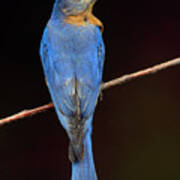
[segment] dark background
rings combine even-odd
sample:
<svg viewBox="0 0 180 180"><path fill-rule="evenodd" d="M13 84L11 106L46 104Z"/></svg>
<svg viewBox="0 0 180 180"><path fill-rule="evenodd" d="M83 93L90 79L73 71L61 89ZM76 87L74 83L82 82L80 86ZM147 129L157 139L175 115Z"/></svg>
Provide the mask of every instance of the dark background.
<svg viewBox="0 0 180 180"><path fill-rule="evenodd" d="M180 174L180 85L179 81L180 73L180 67L177 66L148 77L142 78L121 86L112 88L103 92L103 101L99 103L95 113L93 138L94 148L94 155L99 179L104 180L180 180ZM180 56L180 21L179 4L172 1L132 1L107 1L99 0L95 8L95 14L103 21L105 26L104 37L107 51L104 72L104 81L108 81L121 75L139 70L171 59ZM50 102L50 97L45 82L38 52L41 36L52 9L53 0L33 0L29 1L19 0L9 0L1 2L1 38L0 61L0 118L8 116L21 110L35 107ZM70 180L71 166L67 158L68 148L68 139L53 109L41 114L12 123L0 128L0 179L7 180Z"/></svg>

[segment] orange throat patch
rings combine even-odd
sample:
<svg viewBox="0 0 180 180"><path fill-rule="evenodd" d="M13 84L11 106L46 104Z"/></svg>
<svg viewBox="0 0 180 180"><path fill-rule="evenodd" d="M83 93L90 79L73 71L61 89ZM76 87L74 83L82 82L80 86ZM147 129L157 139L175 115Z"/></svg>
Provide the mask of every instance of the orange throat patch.
<svg viewBox="0 0 180 180"><path fill-rule="evenodd" d="M93 12L88 10L78 15L74 16L67 16L64 20L64 22L68 24L72 24L78 26L85 26L88 24L86 23L92 24L96 26L99 26L102 33L104 29L104 27L101 21L92 14L92 13Z"/></svg>

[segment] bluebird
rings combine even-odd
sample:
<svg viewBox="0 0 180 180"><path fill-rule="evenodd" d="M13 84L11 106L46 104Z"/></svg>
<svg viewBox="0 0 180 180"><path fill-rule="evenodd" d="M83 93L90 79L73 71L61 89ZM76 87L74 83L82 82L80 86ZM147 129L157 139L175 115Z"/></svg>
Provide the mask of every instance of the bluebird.
<svg viewBox="0 0 180 180"><path fill-rule="evenodd" d="M47 85L58 117L68 136L70 141L69 146L69 158L72 163L72 171L71 180L97 180L96 172L93 157L91 136L92 130L92 124L93 116L97 102L97 100L101 90L102 74L103 70L105 49L102 37L103 25L92 13L94 4L96 0L56 0L53 9L51 16L45 28L41 42L40 49L40 54Z"/></svg>

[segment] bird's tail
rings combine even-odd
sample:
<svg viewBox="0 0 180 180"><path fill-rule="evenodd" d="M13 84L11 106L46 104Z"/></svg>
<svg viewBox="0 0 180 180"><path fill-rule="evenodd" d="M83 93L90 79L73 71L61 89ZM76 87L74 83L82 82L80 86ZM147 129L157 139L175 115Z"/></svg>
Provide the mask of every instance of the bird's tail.
<svg viewBox="0 0 180 180"><path fill-rule="evenodd" d="M84 156L84 144L82 142L79 144L77 144L70 142L69 147L69 159L72 163L76 163L82 160Z"/></svg>
<svg viewBox="0 0 180 180"><path fill-rule="evenodd" d="M91 133L87 133L86 136L85 136L82 144L77 146L70 144L69 154L71 161L72 161L72 175L71 180L97 180L97 177L95 168L93 158L92 146L91 137ZM71 159L71 158L75 158L73 159Z"/></svg>

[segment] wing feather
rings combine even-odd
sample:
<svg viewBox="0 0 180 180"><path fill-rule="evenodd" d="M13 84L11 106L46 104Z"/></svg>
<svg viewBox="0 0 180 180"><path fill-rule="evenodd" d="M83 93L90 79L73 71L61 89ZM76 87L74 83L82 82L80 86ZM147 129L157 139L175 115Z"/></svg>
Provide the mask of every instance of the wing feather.
<svg viewBox="0 0 180 180"><path fill-rule="evenodd" d="M103 66L104 62L104 45L101 36L100 32L98 29L93 40L94 45L92 49L91 46L88 51L73 55L72 53L67 54L67 50L62 49L66 46L61 41L63 40L58 38L60 37L56 37L56 40L53 40L51 34L53 32L49 32L47 27L45 31L42 39L40 52L42 60L45 75L48 82L48 86L54 103L57 110L67 117L71 117L75 116L77 109L77 98L79 99L80 113L80 118L88 119L94 112L97 100L99 94L102 77ZM51 47L57 47L55 49Z"/></svg>

